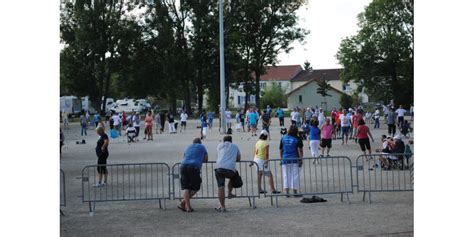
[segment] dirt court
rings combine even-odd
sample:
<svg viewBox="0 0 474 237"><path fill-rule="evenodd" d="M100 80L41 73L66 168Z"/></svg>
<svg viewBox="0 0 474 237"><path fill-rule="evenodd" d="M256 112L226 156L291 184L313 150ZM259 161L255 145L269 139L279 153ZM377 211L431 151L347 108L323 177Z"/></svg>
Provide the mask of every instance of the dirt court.
<svg viewBox="0 0 474 237"><path fill-rule="evenodd" d="M97 203L95 214L90 217L88 203L83 203L80 197L82 189L80 177L82 168L88 165L95 165L97 161L94 150L98 136L93 129L89 128L87 136L81 137L79 123L72 123L69 130L64 130L65 142L60 166L66 174L66 184L67 206L61 208L65 215L60 218L60 236L223 236L265 236L269 235L296 236L413 236L414 221L413 192L372 193L372 204L362 201L362 193L348 194L352 203L340 202L340 195L320 195L329 202L304 204L299 202L300 198L279 198L280 207L271 206L269 198L262 197L256 200L256 209L250 208L247 199L226 199L227 213L218 213L213 209L219 204L217 199L191 201L195 212L185 213L176 208L178 200L166 200L166 210L159 209L158 201L130 201ZM154 135L154 141L143 141L143 123L140 132L140 142L128 145L123 131L121 137L110 140L108 164L154 162L164 162L171 166L181 160L185 147L191 144L193 137L199 137L198 120L189 120L186 132L174 134L167 134L167 128L163 134ZM233 131L233 142L239 146L243 160L253 160L253 148L257 139L248 133ZM333 140L332 156L348 156L355 165L356 156L361 155L359 144L349 140L349 146L341 147L341 140ZM214 127L203 142L208 151L210 160L216 161L217 145L224 137L218 133L218 121L214 120ZM280 158L278 149L280 134L277 119L273 119L271 129L270 158ZM381 147L380 136L388 131L382 122L380 129L372 129L373 124L369 124L376 143L372 145L373 149ZM308 143L304 141L305 157L309 156ZM86 145L77 145L76 141L86 139ZM287 117L284 124L288 126L290 122Z"/></svg>

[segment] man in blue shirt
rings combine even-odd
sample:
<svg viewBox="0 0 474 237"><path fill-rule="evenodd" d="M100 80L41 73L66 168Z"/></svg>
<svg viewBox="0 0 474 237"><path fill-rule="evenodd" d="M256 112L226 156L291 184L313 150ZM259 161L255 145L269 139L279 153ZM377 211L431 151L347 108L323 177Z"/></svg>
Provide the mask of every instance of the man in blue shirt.
<svg viewBox="0 0 474 237"><path fill-rule="evenodd" d="M279 121L280 127L284 127L284 113L282 109L281 108L277 108L276 115L279 119Z"/></svg>
<svg viewBox="0 0 474 237"><path fill-rule="evenodd" d="M288 198L289 196L289 189L293 189L294 195L296 197L301 197L297 194L297 190L299 187L299 169L302 165L303 151L303 144L302 140L298 138L298 128L292 124L289 129L288 134L284 136L281 140L280 145L280 156L282 160L283 185Z"/></svg>
<svg viewBox="0 0 474 237"><path fill-rule="evenodd" d="M180 181L181 183L181 189L184 190L183 195L183 200L178 206L178 208L184 211L189 212L193 211L190 204L190 199L199 191L202 180L200 176L201 171L202 163L208 161L208 154L206 148L201 143L201 138L195 138L192 144L185 149L183 161L181 163L181 171L180 169L181 177Z"/></svg>
<svg viewBox="0 0 474 237"><path fill-rule="evenodd" d="M258 114L256 113L254 108L252 108L249 114L249 123L251 130L251 136L257 136L256 131L257 122L258 118Z"/></svg>
<svg viewBox="0 0 474 237"><path fill-rule="evenodd" d="M214 113L210 111L209 111L207 115L208 117L208 123L209 129L212 129L213 121L214 117Z"/></svg>

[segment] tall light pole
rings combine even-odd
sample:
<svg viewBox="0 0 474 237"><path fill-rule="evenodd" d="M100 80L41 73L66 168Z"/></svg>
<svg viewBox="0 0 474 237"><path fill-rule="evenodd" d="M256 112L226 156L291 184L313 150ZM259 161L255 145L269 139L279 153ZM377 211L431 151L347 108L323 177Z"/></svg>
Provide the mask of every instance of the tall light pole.
<svg viewBox="0 0 474 237"><path fill-rule="evenodd" d="M224 60L224 39L223 18L223 0L219 0L219 33L220 55L220 116L221 124L220 133L223 134L225 133L225 123L226 125L225 116L226 105L225 100L225 81Z"/></svg>

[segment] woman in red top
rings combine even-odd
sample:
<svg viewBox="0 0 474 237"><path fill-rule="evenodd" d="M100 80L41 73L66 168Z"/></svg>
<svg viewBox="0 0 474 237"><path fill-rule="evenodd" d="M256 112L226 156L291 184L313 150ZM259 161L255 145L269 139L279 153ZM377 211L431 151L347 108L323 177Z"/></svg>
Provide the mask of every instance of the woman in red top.
<svg viewBox="0 0 474 237"><path fill-rule="evenodd" d="M369 138L369 136L373 143L374 141L373 137L368 126L366 126L364 120L359 118L358 125L356 132L356 138L357 138L362 151L363 151L365 157L366 155L366 148L369 152L369 155L371 155L371 150ZM366 157L366 162L368 159L368 157Z"/></svg>
<svg viewBox="0 0 474 237"><path fill-rule="evenodd" d="M146 140L153 140L153 134L152 130L153 122L153 117L150 110L148 112L145 119L145 129L146 135L148 139Z"/></svg>

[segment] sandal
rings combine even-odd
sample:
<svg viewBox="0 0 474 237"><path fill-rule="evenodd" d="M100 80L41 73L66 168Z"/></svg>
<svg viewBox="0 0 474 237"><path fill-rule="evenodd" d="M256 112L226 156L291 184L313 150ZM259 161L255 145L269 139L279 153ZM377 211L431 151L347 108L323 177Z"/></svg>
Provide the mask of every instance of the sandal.
<svg viewBox="0 0 474 237"><path fill-rule="evenodd" d="M186 210L180 205L179 205L176 207L184 212L186 212Z"/></svg>
<svg viewBox="0 0 474 237"><path fill-rule="evenodd" d="M191 208L191 209L185 211L189 213L191 212L194 212L194 209Z"/></svg>
<svg viewBox="0 0 474 237"><path fill-rule="evenodd" d="M233 194L229 194L228 197L228 199L231 199L237 197L237 196Z"/></svg>

